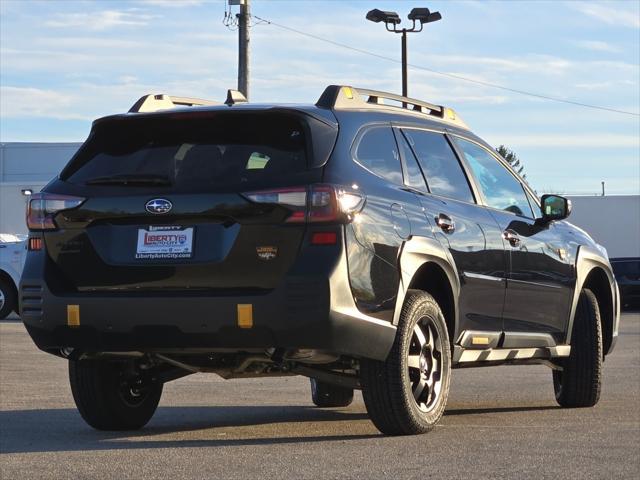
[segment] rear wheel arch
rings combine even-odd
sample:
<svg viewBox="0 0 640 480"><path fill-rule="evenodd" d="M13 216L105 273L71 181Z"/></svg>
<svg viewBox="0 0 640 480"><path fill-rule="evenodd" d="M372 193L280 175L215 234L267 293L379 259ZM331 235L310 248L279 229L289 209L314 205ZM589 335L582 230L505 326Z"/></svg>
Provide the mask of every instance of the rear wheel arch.
<svg viewBox="0 0 640 480"><path fill-rule="evenodd" d="M436 301L440 307L445 318L450 341L453 341L457 332L457 304L449 278L442 267L436 263L431 261L427 261L420 266L415 272L408 286L408 289L420 290L430 294Z"/></svg>
<svg viewBox="0 0 640 480"><path fill-rule="evenodd" d="M399 287L393 324L397 326L406 295L409 289L415 289L424 291L432 295L440 307L445 318L450 341L454 341L458 332L458 301L460 289L459 278L455 263L448 250L443 247L438 240L432 237L420 236L413 236L408 240L404 242L399 257L399 267L401 274L401 279Z"/></svg>

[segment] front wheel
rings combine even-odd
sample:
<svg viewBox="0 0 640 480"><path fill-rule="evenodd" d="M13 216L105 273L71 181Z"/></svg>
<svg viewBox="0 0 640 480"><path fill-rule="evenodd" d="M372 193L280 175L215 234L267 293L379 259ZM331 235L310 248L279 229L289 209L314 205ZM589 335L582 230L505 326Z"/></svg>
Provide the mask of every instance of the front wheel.
<svg viewBox="0 0 640 480"><path fill-rule="evenodd" d="M601 390L602 374L603 346L600 311L596 297L589 289L583 289L580 294L574 320L571 338L571 347L570 356L561 362L562 371L553 370L554 389L557 402L563 407L590 407L595 405L599 400Z"/></svg>
<svg viewBox="0 0 640 480"><path fill-rule="evenodd" d="M133 430L141 428L148 422L155 412L162 394L163 384L137 374L128 362L82 361L69 361L69 376L72 393L77 407L84 420L92 427L99 430Z"/></svg>
<svg viewBox="0 0 640 480"><path fill-rule="evenodd" d="M363 397L369 416L378 429L384 434L393 435L422 434L430 431L443 415L449 391L451 368L450 344L445 320L440 307L432 296L422 291L410 290L405 300L399 322L395 341L386 361L365 360L361 361L361 377Z"/></svg>

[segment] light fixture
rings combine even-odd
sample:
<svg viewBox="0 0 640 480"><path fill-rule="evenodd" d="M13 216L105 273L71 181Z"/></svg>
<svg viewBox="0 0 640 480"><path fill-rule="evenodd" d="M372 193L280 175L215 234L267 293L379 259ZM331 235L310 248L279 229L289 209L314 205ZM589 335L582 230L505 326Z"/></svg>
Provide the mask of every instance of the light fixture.
<svg viewBox="0 0 640 480"><path fill-rule="evenodd" d="M396 25L401 23L401 19L397 13L392 11L383 11L378 9L374 9L367 12L366 19L376 23L385 22L385 24L389 24Z"/></svg>

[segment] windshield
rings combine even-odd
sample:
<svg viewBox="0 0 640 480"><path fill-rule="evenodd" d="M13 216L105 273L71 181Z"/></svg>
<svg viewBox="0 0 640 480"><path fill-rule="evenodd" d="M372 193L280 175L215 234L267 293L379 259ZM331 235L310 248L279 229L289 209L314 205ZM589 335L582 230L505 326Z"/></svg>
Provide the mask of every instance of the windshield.
<svg viewBox="0 0 640 480"><path fill-rule="evenodd" d="M246 115L221 115L204 118L166 117L133 119L108 123L97 128L63 173L62 179L71 183L85 185L139 185L144 184L168 187L174 190L233 190L268 186L285 176L290 177L307 170L306 135L303 126L294 118L284 115Z"/></svg>

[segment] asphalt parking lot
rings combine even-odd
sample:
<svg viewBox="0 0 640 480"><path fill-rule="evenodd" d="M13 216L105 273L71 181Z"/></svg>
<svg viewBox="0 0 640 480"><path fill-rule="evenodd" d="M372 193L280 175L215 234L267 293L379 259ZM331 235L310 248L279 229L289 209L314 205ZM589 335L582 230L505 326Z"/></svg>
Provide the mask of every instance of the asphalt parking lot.
<svg viewBox="0 0 640 480"><path fill-rule="evenodd" d="M526 366L455 370L448 408L439 426L429 435L396 438L382 437L368 420L360 394L348 409L314 409L310 399L308 380L299 377L225 381L213 375L198 374L167 384L158 412L144 430L137 432L105 433L92 430L81 419L74 406L67 380L65 361L37 351L18 320L0 322L0 478L119 478L327 478L638 478L640 470L640 314L624 314L617 349L606 361L603 393L600 403L593 409L562 410L555 405L550 370L543 366Z"/></svg>

